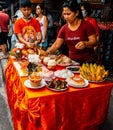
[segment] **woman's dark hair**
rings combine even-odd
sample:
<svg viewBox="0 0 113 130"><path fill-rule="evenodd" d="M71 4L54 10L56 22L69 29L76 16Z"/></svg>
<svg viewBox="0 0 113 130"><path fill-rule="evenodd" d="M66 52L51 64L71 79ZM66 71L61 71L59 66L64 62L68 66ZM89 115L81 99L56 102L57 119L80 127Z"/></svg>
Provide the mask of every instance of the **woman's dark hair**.
<svg viewBox="0 0 113 130"><path fill-rule="evenodd" d="M83 6L86 11L87 11L87 13L88 17L91 13L91 11L90 4L87 2L82 2L81 4L80 2L80 7Z"/></svg>
<svg viewBox="0 0 113 130"><path fill-rule="evenodd" d="M42 3L43 4L39 4L35 5L38 6L42 9L40 10L44 10L44 4Z"/></svg>
<svg viewBox="0 0 113 130"><path fill-rule="evenodd" d="M68 0L63 3L63 8L66 7L68 7L71 11L76 13L76 11L79 11L78 18L82 19L83 18L81 10L79 5L76 0Z"/></svg>
<svg viewBox="0 0 113 130"><path fill-rule="evenodd" d="M23 0L20 5L20 7L25 7L23 8L28 7L32 7L32 5L30 1L31 0Z"/></svg>
<svg viewBox="0 0 113 130"><path fill-rule="evenodd" d="M46 15L44 13L44 4L43 3L42 4L40 3L36 5L36 7L39 6L42 11L42 14ZM38 14L36 13L36 17L38 17ZM36 12L36 11L35 11Z"/></svg>

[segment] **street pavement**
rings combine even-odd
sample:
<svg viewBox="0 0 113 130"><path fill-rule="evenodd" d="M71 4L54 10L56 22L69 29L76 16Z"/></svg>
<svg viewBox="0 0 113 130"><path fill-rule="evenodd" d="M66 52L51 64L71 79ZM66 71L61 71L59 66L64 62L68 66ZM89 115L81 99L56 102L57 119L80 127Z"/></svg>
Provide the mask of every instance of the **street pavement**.
<svg viewBox="0 0 113 130"><path fill-rule="evenodd" d="M0 60L0 130L13 130L13 126L12 121L11 114L7 101L6 89L5 84L5 80L4 73L5 67L7 63L7 59L2 59L4 60Z"/></svg>
<svg viewBox="0 0 113 130"><path fill-rule="evenodd" d="M5 82L4 71L7 63L7 59L4 59L0 60L0 130L13 130L13 124L11 116L11 113L7 102L7 98L6 91ZM110 100L109 108L107 117L106 121L102 124L99 130L113 130L113 91L112 89ZM108 79L109 81L113 82L113 68L109 71L110 73Z"/></svg>
<svg viewBox="0 0 113 130"><path fill-rule="evenodd" d="M112 94L110 98L109 108L107 117L106 121L102 124L99 130L113 130L113 92L112 90Z"/></svg>

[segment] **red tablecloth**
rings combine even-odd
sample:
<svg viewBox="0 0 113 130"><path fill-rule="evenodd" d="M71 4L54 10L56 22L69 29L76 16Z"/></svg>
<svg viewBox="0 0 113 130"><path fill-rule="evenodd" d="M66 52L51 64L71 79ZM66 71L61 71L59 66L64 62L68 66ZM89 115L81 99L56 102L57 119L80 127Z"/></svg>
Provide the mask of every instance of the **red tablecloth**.
<svg viewBox="0 0 113 130"><path fill-rule="evenodd" d="M5 73L6 79L6 84L8 100L9 105L12 112L12 114L14 125L14 129L17 130L98 130L99 125L105 120L107 115L110 95L113 84L107 81L98 84L90 83L88 87L87 88L79 89L74 88L70 87L67 91L61 92L54 92L49 90L45 87L40 89L30 89L24 86L24 83L27 78L28 77L20 77L13 63L13 59L9 59L6 69Z"/></svg>

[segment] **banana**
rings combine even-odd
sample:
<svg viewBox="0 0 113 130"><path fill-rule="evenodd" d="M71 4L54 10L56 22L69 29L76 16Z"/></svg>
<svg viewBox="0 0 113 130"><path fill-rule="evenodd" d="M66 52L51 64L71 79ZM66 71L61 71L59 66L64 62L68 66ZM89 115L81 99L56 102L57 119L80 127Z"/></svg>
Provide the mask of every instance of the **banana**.
<svg viewBox="0 0 113 130"><path fill-rule="evenodd" d="M107 69L106 71L105 68L103 65L97 65L95 62L94 64L90 63L86 63L82 64L82 65L79 70L80 70L80 74L82 77L87 79L91 81L100 81L107 77L109 73Z"/></svg>

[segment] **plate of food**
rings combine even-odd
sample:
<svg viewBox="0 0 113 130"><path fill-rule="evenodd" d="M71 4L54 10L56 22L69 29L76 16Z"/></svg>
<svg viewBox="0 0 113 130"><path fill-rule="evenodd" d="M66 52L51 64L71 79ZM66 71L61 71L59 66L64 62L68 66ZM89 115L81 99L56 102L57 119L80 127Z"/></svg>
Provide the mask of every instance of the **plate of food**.
<svg viewBox="0 0 113 130"><path fill-rule="evenodd" d="M67 79L74 75L70 70L64 69L62 70L58 70L54 72L54 76L58 78L65 79Z"/></svg>
<svg viewBox="0 0 113 130"><path fill-rule="evenodd" d="M45 82L48 84L46 85L48 89L54 91L58 92L62 92L68 90L67 82L64 80L57 79L53 79L50 81Z"/></svg>
<svg viewBox="0 0 113 130"><path fill-rule="evenodd" d="M82 77L88 80L89 82L98 83L104 82L108 76L109 72L108 69L107 71L103 65L97 65L95 62L94 64L90 63L85 63L83 64L82 65L79 70L80 72L81 77Z"/></svg>
<svg viewBox="0 0 113 130"><path fill-rule="evenodd" d="M56 62L57 62L57 65L60 66L66 67L67 66L72 65L72 60L68 57L64 55L59 55Z"/></svg>
<svg viewBox="0 0 113 130"><path fill-rule="evenodd" d="M33 85L31 84L29 79L25 81L24 84L27 88L34 89L39 89L44 87L45 85L46 87L46 83L42 78L40 85L35 86L31 86Z"/></svg>
<svg viewBox="0 0 113 130"><path fill-rule="evenodd" d="M69 64L57 64L58 66L65 67L72 65L71 63Z"/></svg>
<svg viewBox="0 0 113 130"><path fill-rule="evenodd" d="M75 65L66 67L67 70L69 70L74 73L79 73L79 70L80 66L73 66Z"/></svg>
<svg viewBox="0 0 113 130"><path fill-rule="evenodd" d="M79 88L84 88L88 86L89 84L88 80L84 79L79 76L78 77L74 76L70 78L68 82L68 85L72 87Z"/></svg>

